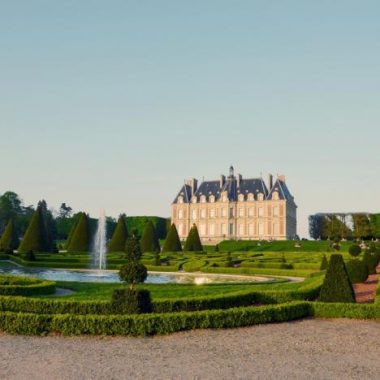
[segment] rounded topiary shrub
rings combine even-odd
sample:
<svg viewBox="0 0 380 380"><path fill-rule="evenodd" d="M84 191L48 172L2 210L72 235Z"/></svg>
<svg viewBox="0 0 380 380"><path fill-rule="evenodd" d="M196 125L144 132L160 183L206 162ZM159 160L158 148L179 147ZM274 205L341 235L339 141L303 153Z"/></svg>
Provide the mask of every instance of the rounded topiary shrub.
<svg viewBox="0 0 380 380"><path fill-rule="evenodd" d="M355 302L355 296L353 288L348 274L341 254L332 254L330 260L329 265L327 269L326 275L320 292L319 301L324 302L343 302L347 303L351 302Z"/></svg>
<svg viewBox="0 0 380 380"><path fill-rule="evenodd" d="M355 244L354 244L349 247L349 254L354 257L355 257L359 256L362 251L361 247L359 245Z"/></svg>
<svg viewBox="0 0 380 380"><path fill-rule="evenodd" d="M132 261L120 267L119 274L119 276L120 280L130 285L134 285L137 284L142 283L146 280L148 273L147 274L147 269L141 262L137 261Z"/></svg>

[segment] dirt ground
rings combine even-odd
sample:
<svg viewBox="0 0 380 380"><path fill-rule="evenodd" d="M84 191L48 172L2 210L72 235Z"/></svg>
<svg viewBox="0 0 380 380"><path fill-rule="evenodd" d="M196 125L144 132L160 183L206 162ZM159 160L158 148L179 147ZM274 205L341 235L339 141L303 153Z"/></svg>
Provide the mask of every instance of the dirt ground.
<svg viewBox="0 0 380 380"><path fill-rule="evenodd" d="M148 338L106 337L28 337L0 334L0 379L50 379L250 379L380 379L380 323L374 321L306 319L290 323L274 324L227 330L200 330Z"/></svg>

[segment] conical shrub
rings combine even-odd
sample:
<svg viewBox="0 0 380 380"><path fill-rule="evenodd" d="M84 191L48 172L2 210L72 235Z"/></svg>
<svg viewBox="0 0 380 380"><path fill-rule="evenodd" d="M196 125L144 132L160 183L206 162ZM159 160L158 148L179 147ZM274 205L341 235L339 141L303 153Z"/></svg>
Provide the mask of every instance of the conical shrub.
<svg viewBox="0 0 380 380"><path fill-rule="evenodd" d="M70 243L67 249L70 253L79 252L88 252L90 244L90 240L89 225L88 216L84 213L82 213L71 239Z"/></svg>
<svg viewBox="0 0 380 380"><path fill-rule="evenodd" d="M328 261L326 255L323 255L320 267L321 272L322 270L326 270L328 267Z"/></svg>
<svg viewBox="0 0 380 380"><path fill-rule="evenodd" d="M174 223L173 223L170 228L165 241L163 249L163 252L180 252L182 251L182 247L180 239L178 233L177 229Z"/></svg>
<svg viewBox="0 0 380 380"><path fill-rule="evenodd" d="M0 240L0 251L9 252L13 252L13 250L17 248L18 244L18 238L16 230L13 222L11 219L8 223Z"/></svg>
<svg viewBox="0 0 380 380"><path fill-rule="evenodd" d="M121 215L118 220L118 222L112 237L109 243L108 250L110 252L123 252L125 248L126 242L128 235L127 227L125 221L125 215Z"/></svg>
<svg viewBox="0 0 380 380"><path fill-rule="evenodd" d="M320 294L319 301L324 302L342 302L346 303L355 302L355 296L353 288L350 280L341 254L333 254L330 258L329 264L323 284L321 288Z"/></svg>
<svg viewBox="0 0 380 380"><path fill-rule="evenodd" d="M69 234L66 241L65 245L65 249L69 249L68 248L70 245L72 238L74 234L79 221L79 219L77 220L73 220L73 223L69 232Z"/></svg>
<svg viewBox="0 0 380 380"><path fill-rule="evenodd" d="M141 243L141 249L143 253L148 252L160 252L160 245L159 240L157 236L155 228L152 222L153 221L148 221L145 226L145 227L141 240L140 245Z"/></svg>
<svg viewBox="0 0 380 380"><path fill-rule="evenodd" d="M26 253L31 251L36 252L43 252L46 244L44 241L44 228L43 215L42 211L39 206L34 213L28 226L23 239L20 244L18 249L19 253Z"/></svg>
<svg viewBox="0 0 380 380"><path fill-rule="evenodd" d="M203 247L199 236L198 230L196 225L194 224L190 231L185 244L184 251L195 251L199 252L203 251Z"/></svg>

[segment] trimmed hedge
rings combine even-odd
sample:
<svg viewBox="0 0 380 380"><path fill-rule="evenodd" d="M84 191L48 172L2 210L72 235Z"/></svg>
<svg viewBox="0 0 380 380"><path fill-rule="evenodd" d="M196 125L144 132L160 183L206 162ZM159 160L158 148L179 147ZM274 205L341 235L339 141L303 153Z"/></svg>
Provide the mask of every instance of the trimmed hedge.
<svg viewBox="0 0 380 380"><path fill-rule="evenodd" d="M327 303L315 302L311 303L312 307L312 316L322 318L341 318L364 319L380 319L380 304L363 304L341 303Z"/></svg>
<svg viewBox="0 0 380 380"><path fill-rule="evenodd" d="M310 304L306 302L295 302L286 304L256 307L238 308L223 310L214 310L161 314L123 315L61 315L57 314L53 315L5 312L0 312L0 330L13 334L34 335L42 335L48 333L61 333L65 335L78 335L82 334L101 335L120 335L143 336L169 333L200 328L228 328L248 326L258 324L289 321L309 316L311 312Z"/></svg>
<svg viewBox="0 0 380 380"><path fill-rule="evenodd" d="M45 295L54 293L56 289L54 282L50 281L46 281L37 279L20 277L10 276L6 276L0 275L0 295L11 296L22 296L41 295Z"/></svg>

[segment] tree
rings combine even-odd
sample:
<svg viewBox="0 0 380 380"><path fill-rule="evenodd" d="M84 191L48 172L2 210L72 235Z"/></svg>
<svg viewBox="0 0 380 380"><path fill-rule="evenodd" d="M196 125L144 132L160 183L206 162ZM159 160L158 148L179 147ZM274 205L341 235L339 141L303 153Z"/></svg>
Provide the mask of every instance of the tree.
<svg viewBox="0 0 380 380"><path fill-rule="evenodd" d="M362 251L361 247L359 245L355 244L354 244L349 247L349 254L354 257L355 257L359 256Z"/></svg>
<svg viewBox="0 0 380 380"><path fill-rule="evenodd" d="M141 240L141 249L143 253L148 252L160 252L160 245L159 240L157 236L155 228L152 222L153 221L148 221L146 224Z"/></svg>
<svg viewBox="0 0 380 380"><path fill-rule="evenodd" d="M194 224L190 231L186 241L185 244L184 251L195 251L199 252L203 251L203 247L199 236L198 230L196 225Z"/></svg>
<svg viewBox="0 0 380 380"><path fill-rule="evenodd" d="M40 209L42 214L42 218L41 222L44 224L40 227L43 235L43 239L45 246L45 250L48 252L52 252L54 249L54 242L56 238L57 232L56 224L52 212L48 209L47 204L45 200L38 201L37 209Z"/></svg>
<svg viewBox="0 0 380 380"><path fill-rule="evenodd" d="M58 215L59 218L66 219L71 217L72 215L72 211L73 211L71 207L67 205L65 204L67 203L62 203L59 210Z"/></svg>
<svg viewBox="0 0 380 380"><path fill-rule="evenodd" d="M22 202L17 194L11 191L6 191L0 198L0 231L2 231L8 221L11 220L15 221L18 217L18 216L22 214Z"/></svg>
<svg viewBox="0 0 380 380"><path fill-rule="evenodd" d="M331 255L329 264L324 281L321 288L319 300L322 302L355 302L355 296L354 291L345 266L342 255L338 254Z"/></svg>
<svg viewBox="0 0 380 380"><path fill-rule="evenodd" d="M163 252L180 252L182 251L182 247L180 239L178 233L177 229L174 223L173 223L170 228L165 241L163 248Z"/></svg>
<svg viewBox="0 0 380 380"><path fill-rule="evenodd" d="M111 241L109 242L109 246L108 248L109 252L123 252L125 248L128 235L128 233L125 221L125 215L123 214L119 216L118 222L113 234Z"/></svg>
<svg viewBox="0 0 380 380"><path fill-rule="evenodd" d="M358 239L362 239L369 238L371 235L371 228L370 221L368 215L364 214L353 214L354 234L354 236Z"/></svg>
<svg viewBox="0 0 380 380"><path fill-rule="evenodd" d="M19 247L18 250L21 253L26 253L30 251L37 252L49 252L49 243L46 239L46 235L44 217L41 207L38 207L34 213L32 218Z"/></svg>
<svg viewBox="0 0 380 380"><path fill-rule="evenodd" d="M88 216L83 212L81 215L79 220L70 240L69 244L67 248L68 252L88 252L90 243L90 239L89 226Z"/></svg>
<svg viewBox="0 0 380 380"><path fill-rule="evenodd" d="M328 261L326 255L323 255L320 267L321 272L322 270L326 270L328 267Z"/></svg>
<svg viewBox="0 0 380 380"><path fill-rule="evenodd" d="M3 234L1 237L0 242L0 251L9 252L13 253L13 249L14 250L18 247L19 243L18 236L16 229L12 220L10 220L7 225Z"/></svg>

